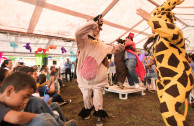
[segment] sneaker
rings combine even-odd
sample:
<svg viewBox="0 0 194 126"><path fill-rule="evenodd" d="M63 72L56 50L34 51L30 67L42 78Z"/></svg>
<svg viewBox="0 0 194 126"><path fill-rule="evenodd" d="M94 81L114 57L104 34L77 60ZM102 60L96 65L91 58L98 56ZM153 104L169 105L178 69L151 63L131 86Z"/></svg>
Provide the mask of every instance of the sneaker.
<svg viewBox="0 0 194 126"><path fill-rule="evenodd" d="M70 120L66 122L65 121L64 126L76 126L76 121L74 120Z"/></svg>
<svg viewBox="0 0 194 126"><path fill-rule="evenodd" d="M148 90L149 92L153 93L157 92L154 90Z"/></svg>
<svg viewBox="0 0 194 126"><path fill-rule="evenodd" d="M103 126L103 123L101 118L99 116L96 123L96 126Z"/></svg>
<svg viewBox="0 0 194 126"><path fill-rule="evenodd" d="M60 102L59 105L61 106L71 103L73 101L70 99L68 100L64 100L64 102Z"/></svg>

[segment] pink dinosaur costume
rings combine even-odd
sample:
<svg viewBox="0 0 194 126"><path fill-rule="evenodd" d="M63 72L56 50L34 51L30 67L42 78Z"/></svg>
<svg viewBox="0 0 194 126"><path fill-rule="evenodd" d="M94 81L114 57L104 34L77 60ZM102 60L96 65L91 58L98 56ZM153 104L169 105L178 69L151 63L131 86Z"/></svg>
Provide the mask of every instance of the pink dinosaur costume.
<svg viewBox="0 0 194 126"><path fill-rule="evenodd" d="M75 35L76 39L77 47L80 53L79 54L77 68L77 79L78 85L83 95L84 104L84 108L82 110L79 114L82 118L85 118L89 116L93 106L94 104L95 110L94 116L102 116L103 119L104 118L108 116L107 114L103 116L103 112L107 113L103 110L103 95L104 87L108 87L108 68L105 63L108 63L107 54L113 54L124 50L125 46L123 44L113 45L108 45L104 43L100 40L98 38L99 36L94 37L93 32L98 26L96 22L92 21L91 21L79 29L77 31ZM93 98L92 96L93 93Z"/></svg>

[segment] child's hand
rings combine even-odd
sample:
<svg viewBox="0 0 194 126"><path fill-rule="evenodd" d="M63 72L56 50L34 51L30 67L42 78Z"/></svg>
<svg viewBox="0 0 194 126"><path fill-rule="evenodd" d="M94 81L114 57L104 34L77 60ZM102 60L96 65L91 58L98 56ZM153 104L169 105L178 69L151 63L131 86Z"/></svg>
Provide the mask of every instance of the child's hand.
<svg viewBox="0 0 194 126"><path fill-rule="evenodd" d="M53 99L52 97L48 100L47 104L50 105L52 103Z"/></svg>

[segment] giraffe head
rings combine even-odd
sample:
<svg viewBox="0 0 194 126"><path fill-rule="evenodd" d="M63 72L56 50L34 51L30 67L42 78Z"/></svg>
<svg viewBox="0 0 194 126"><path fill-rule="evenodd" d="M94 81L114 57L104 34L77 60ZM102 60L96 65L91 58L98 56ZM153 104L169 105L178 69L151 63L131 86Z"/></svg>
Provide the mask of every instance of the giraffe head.
<svg viewBox="0 0 194 126"><path fill-rule="evenodd" d="M175 6L180 4L185 0L168 0L165 2L160 6L155 9L152 13L152 14L158 18L160 18L166 21L167 22L175 23L173 22L175 22L175 18L174 17L173 12L171 12L175 7Z"/></svg>

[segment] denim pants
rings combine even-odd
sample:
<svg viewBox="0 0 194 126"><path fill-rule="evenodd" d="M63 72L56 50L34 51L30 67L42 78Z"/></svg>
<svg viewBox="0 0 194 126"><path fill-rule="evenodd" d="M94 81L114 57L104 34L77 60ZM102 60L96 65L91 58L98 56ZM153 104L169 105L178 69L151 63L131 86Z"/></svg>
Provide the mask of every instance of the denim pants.
<svg viewBox="0 0 194 126"><path fill-rule="evenodd" d="M141 81L145 84L143 85L146 85L146 80L148 84L151 84L151 78L156 78L156 74L154 73L147 73L145 77L144 78L145 81Z"/></svg>
<svg viewBox="0 0 194 126"><path fill-rule="evenodd" d="M30 122L26 125L20 125L23 126L63 126L61 125L56 121L54 117L53 117L48 113L41 113L43 114L39 114L30 121L32 122Z"/></svg>
<svg viewBox="0 0 194 126"><path fill-rule="evenodd" d="M133 84L135 83L139 83L138 75L137 74L135 70L135 68L137 64L137 60L134 58L135 59L131 58L133 59L127 59L125 62L125 64L128 70L127 76L130 87L131 86L135 85Z"/></svg>
<svg viewBox="0 0 194 126"><path fill-rule="evenodd" d="M46 102L45 103L43 99L36 97L31 97L28 102L24 110L26 112L36 113L39 114L43 113L47 113L51 116L54 117L55 121L57 122L59 126L63 126L65 121L66 121L66 119L59 105L57 104L59 103L51 103L50 107ZM58 115L54 114L53 112L54 110L58 112L60 114ZM47 114L45 118L50 118L52 117L48 117ZM52 119L49 120L52 121Z"/></svg>

